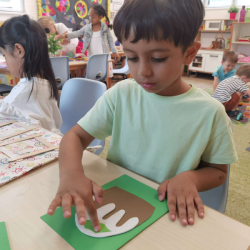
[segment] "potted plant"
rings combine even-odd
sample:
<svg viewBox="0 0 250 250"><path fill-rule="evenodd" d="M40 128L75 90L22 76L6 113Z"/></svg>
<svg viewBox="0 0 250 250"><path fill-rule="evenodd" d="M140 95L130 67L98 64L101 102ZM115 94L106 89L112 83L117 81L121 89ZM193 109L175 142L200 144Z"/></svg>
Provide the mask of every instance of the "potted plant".
<svg viewBox="0 0 250 250"><path fill-rule="evenodd" d="M60 43L62 39L55 39L55 33L51 33L53 34L49 34L48 40L48 44L49 52L54 58L56 56L56 52L62 49L62 45L61 47Z"/></svg>
<svg viewBox="0 0 250 250"><path fill-rule="evenodd" d="M239 10L235 5L231 5L231 6L228 11L230 14L230 19L232 20L236 19L236 16L239 11Z"/></svg>

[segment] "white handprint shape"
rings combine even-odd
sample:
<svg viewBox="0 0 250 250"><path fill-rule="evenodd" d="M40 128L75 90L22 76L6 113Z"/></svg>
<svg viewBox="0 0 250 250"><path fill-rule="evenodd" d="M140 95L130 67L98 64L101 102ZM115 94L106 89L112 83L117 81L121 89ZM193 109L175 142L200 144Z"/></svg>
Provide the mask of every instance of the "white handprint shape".
<svg viewBox="0 0 250 250"><path fill-rule="evenodd" d="M100 223L105 224L105 225L110 232L95 232L89 229L85 228L85 226L78 223L78 219L77 214L75 214L75 218L76 224L79 230L83 233L89 236L97 238L102 238L116 235L124 233L136 227L136 226L139 222L139 219L136 217L134 217L125 222L122 226L118 227L116 226L117 224L125 214L125 210L120 210L116 213L109 217L108 219L104 220L103 217L114 210L115 208L115 203L111 203L97 209L98 218L100 222ZM91 220L87 212L86 213L87 220Z"/></svg>

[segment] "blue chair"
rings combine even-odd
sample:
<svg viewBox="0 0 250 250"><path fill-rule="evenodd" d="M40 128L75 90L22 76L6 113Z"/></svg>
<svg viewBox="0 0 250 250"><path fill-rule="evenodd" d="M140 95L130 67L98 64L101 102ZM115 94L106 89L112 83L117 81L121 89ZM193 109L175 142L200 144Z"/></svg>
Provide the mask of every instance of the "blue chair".
<svg viewBox="0 0 250 250"><path fill-rule="evenodd" d="M74 126L75 126L80 119L85 116L88 111L94 106L96 102L104 93L107 89L105 84L101 82L83 78L74 78L67 81L64 85L61 93L60 102L60 110L63 120L63 124L60 131L64 134ZM101 154L105 145L105 141L100 140L96 139L89 145L92 146L102 145L102 148L97 150L95 154L99 155Z"/></svg>
<svg viewBox="0 0 250 250"><path fill-rule="evenodd" d="M204 192L200 192L199 194L204 204L205 205L218 211L225 214L228 196L229 183L230 171L230 165L228 165L228 169L227 178L223 185L222 185L218 187Z"/></svg>
<svg viewBox="0 0 250 250"><path fill-rule="evenodd" d="M101 81L105 82L108 74L108 60L109 54L98 54L90 56L87 65L86 76L85 78L94 80Z"/></svg>
<svg viewBox="0 0 250 250"><path fill-rule="evenodd" d="M125 65L123 68L117 69L113 69L113 73L114 77L116 75L122 75L124 79L125 79L129 78L126 76L130 74L130 71L128 65L127 59L124 60L126 60ZM114 80L119 80L121 79L117 78L113 77Z"/></svg>
<svg viewBox="0 0 250 250"><path fill-rule="evenodd" d="M61 57L50 57L50 59L52 66L54 72L55 78L56 79L58 83L57 87L61 90L66 81L70 79L69 66L69 59L67 56L63 56Z"/></svg>

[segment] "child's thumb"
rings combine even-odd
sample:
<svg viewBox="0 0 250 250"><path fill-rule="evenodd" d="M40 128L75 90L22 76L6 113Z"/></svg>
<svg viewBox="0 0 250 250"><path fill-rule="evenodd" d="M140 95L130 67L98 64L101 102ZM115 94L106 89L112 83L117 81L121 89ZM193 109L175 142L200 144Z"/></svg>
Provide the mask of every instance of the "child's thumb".
<svg viewBox="0 0 250 250"><path fill-rule="evenodd" d="M99 185L92 181L93 189L93 194L95 198L95 201L99 204L103 203L102 202L103 197L104 193L104 191Z"/></svg>
<svg viewBox="0 0 250 250"><path fill-rule="evenodd" d="M166 191L167 193L167 188L169 181L170 180L165 180L167 181L163 181L160 185L157 190L159 200L162 201L165 199Z"/></svg>

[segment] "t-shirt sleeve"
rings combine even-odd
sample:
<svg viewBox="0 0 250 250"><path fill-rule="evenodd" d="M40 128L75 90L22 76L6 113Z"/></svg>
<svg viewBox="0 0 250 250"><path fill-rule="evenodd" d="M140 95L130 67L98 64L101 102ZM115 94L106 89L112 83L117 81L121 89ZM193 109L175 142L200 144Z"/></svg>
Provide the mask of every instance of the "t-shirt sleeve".
<svg viewBox="0 0 250 250"><path fill-rule="evenodd" d="M57 29L57 33L58 31L59 35L64 34L66 32L68 32L68 28L62 23L58 23L56 27Z"/></svg>
<svg viewBox="0 0 250 250"><path fill-rule="evenodd" d="M219 77L219 71L218 73L219 69L218 67L213 73L213 75L211 76L218 77Z"/></svg>
<svg viewBox="0 0 250 250"><path fill-rule="evenodd" d="M235 147L233 138L233 134L231 122L226 113L223 106L221 106L215 116L214 122L209 141L202 155L201 159L205 162L216 164L230 164L236 162L238 159L237 153Z"/></svg>
<svg viewBox="0 0 250 250"><path fill-rule="evenodd" d="M94 106L78 123L82 128L92 136L100 140L104 140L104 139L112 134L113 117L115 106L116 86L115 86L111 89L107 91L106 91L104 95L100 98L99 99Z"/></svg>
<svg viewBox="0 0 250 250"><path fill-rule="evenodd" d="M242 81L239 85L239 92L243 93L247 91L249 89L247 85L243 82Z"/></svg>

